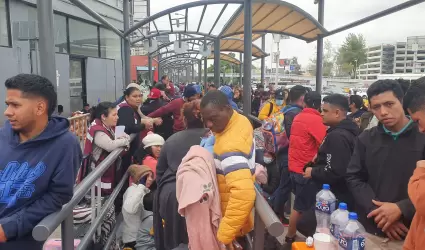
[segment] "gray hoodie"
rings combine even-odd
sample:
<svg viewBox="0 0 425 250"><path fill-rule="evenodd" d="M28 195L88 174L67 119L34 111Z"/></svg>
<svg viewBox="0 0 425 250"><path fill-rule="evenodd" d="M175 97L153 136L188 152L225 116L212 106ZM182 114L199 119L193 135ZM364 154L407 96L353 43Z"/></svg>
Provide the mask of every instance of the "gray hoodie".
<svg viewBox="0 0 425 250"><path fill-rule="evenodd" d="M153 213L149 211L144 210L141 214L141 224L138 231L137 235L136 244L135 246L136 250L156 250L155 245L154 239L154 235L150 233L153 232Z"/></svg>

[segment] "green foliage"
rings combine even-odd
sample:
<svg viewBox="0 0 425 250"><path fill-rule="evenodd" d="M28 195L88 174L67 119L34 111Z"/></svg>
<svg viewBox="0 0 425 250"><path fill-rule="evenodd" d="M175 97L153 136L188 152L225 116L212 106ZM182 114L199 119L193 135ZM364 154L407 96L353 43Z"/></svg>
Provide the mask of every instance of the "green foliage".
<svg viewBox="0 0 425 250"><path fill-rule="evenodd" d="M361 34L355 35L357 34L350 33L346 38L342 46L338 50L336 57L336 62L338 66L340 72L337 73L340 75L347 75L351 76L356 74L356 67L367 62L367 55L366 42L364 36Z"/></svg>
<svg viewBox="0 0 425 250"><path fill-rule="evenodd" d="M325 77L332 76L332 72L334 67L334 53L333 49L332 44L329 40L325 40L324 43L323 65L323 76ZM315 55L310 59L310 63L308 67L308 71L313 75L316 75L317 54L318 53L315 53Z"/></svg>

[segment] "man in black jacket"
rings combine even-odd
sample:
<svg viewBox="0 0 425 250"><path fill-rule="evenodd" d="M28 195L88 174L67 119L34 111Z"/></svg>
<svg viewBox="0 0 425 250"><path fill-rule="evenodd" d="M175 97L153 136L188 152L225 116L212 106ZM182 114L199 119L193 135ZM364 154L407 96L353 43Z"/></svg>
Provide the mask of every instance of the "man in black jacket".
<svg viewBox="0 0 425 250"><path fill-rule="evenodd" d="M354 200L346 185L345 178L347 167L350 161L356 138L359 133L359 128L351 119L347 118L347 113L349 109L347 98L339 93L327 96L323 99L322 112L323 123L329 127L327 134L322 144L319 149L315 162L312 166L305 169L304 178L312 178L320 187L324 184L330 184L332 192L335 194L339 202L344 202L348 204L349 209L354 209Z"/></svg>
<svg viewBox="0 0 425 250"><path fill-rule="evenodd" d="M379 80L371 85L367 92L371 110L380 122L378 126L365 131L358 137L350 163L347 169L346 182L355 199L356 209L359 214L359 219L369 233L387 237L397 240L403 239L407 232L415 212L414 207L408 196L407 190L408 182L416 166L417 161L424 159L425 147L425 136L419 132L418 127L410 118L405 116L402 104L403 98L403 92L399 84L393 80Z"/></svg>

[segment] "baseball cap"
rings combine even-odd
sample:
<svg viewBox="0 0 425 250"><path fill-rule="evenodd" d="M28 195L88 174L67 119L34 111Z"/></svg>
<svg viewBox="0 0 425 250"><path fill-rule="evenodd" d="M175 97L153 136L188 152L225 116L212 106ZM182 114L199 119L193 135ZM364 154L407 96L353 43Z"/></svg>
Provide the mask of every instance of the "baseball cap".
<svg viewBox="0 0 425 250"><path fill-rule="evenodd" d="M285 97L284 91L281 89L279 89L275 91L274 96L275 94L275 99L284 99Z"/></svg>
<svg viewBox="0 0 425 250"><path fill-rule="evenodd" d="M161 96L161 92L160 90L156 88L152 88L152 89L149 94L148 97L148 98L153 99L159 99Z"/></svg>
<svg viewBox="0 0 425 250"><path fill-rule="evenodd" d="M197 94L197 92L194 86L186 86L184 90L183 96L186 98L189 98Z"/></svg>

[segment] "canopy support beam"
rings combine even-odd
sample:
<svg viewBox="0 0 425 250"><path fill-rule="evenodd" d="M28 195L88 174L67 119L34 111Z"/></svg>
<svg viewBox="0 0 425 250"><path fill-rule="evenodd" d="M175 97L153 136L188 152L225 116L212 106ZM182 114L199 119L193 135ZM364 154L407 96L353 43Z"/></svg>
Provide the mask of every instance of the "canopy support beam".
<svg viewBox="0 0 425 250"><path fill-rule="evenodd" d="M320 95L322 87L323 69L323 42L324 44L323 36L319 35L318 37L319 37L317 41L317 50L316 71L316 90ZM326 0L318 0L318 21L322 26L324 23L324 1Z"/></svg>
<svg viewBox="0 0 425 250"><path fill-rule="evenodd" d="M261 73L260 73L261 75L260 80L262 85L264 85L265 77L265 59L263 56L261 59ZM265 48L265 36L267 35L263 35L261 39L262 39L261 42L261 48L264 52ZM276 85L278 84L277 82Z"/></svg>
<svg viewBox="0 0 425 250"><path fill-rule="evenodd" d="M218 85L216 86L220 86L220 39L215 39L214 42L214 83Z"/></svg>
<svg viewBox="0 0 425 250"><path fill-rule="evenodd" d="M243 111L245 115L250 115L251 111L251 77L252 55L252 0L245 0L244 3L244 55L243 66L244 70L243 87Z"/></svg>
<svg viewBox="0 0 425 250"><path fill-rule="evenodd" d="M124 53L123 57L124 71L124 89L131 81L131 57L130 40L128 39L123 39L123 45ZM129 7L130 1L128 0L124 0L123 3L123 22L124 30L125 30L129 29L130 23L130 5Z"/></svg>

